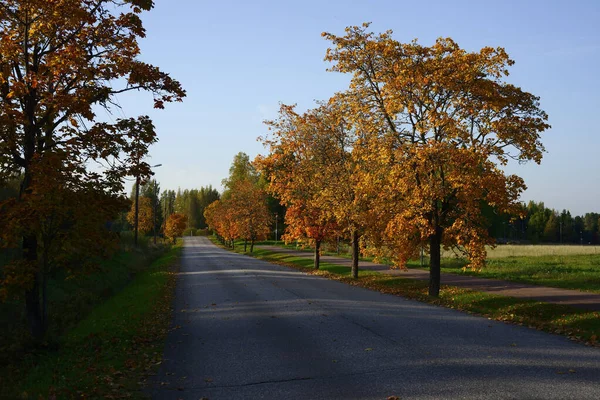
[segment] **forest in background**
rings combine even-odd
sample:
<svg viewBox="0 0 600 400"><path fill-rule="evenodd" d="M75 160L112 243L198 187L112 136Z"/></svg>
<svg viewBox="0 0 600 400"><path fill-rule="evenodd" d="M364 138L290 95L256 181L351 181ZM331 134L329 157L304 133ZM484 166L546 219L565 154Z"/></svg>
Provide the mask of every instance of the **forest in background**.
<svg viewBox="0 0 600 400"><path fill-rule="evenodd" d="M544 202L531 201L522 205L526 218L512 218L506 215L497 215L491 207L484 207L484 213L489 222L489 233L500 243L531 244L556 243L571 244L600 244L600 213L588 212L583 215L575 216L567 209L561 211L544 206ZM156 205L156 228L159 235L163 234L165 218L174 213L180 213L186 216L188 223L186 234L190 235L190 229L207 229L204 211L208 205L221 198L221 193L210 185L195 189L161 190L159 182L152 180L140 186L140 197L149 199L150 206ZM267 200L273 219L270 238L275 239L275 215L277 214L279 237L283 234L285 209L270 195ZM0 201L16 196L18 192L18 179L0 187ZM116 221L112 222L112 229L117 232L132 230L131 225L127 220L127 211ZM232 166L248 161L248 156L240 152L234 159ZM134 200L134 187L129 199ZM154 210L149 211L152 220ZM160 195L156 196L157 191Z"/></svg>

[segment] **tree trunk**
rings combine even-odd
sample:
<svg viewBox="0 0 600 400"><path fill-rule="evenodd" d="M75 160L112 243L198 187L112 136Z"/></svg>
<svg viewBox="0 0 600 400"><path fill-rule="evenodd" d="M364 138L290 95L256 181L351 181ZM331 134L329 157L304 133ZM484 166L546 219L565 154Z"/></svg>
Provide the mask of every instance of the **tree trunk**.
<svg viewBox="0 0 600 400"><path fill-rule="evenodd" d="M33 278L33 282L31 288L27 290L25 296L26 314L31 334L35 339L39 340L44 336L45 329L40 300L40 272L36 272ZM36 236L34 235L23 237L23 258L37 266L37 249L38 245Z"/></svg>
<svg viewBox="0 0 600 400"><path fill-rule="evenodd" d="M250 249L250 253L253 253L254 243L255 242L254 238L252 239L251 240Z"/></svg>
<svg viewBox="0 0 600 400"><path fill-rule="evenodd" d="M320 259L320 248L321 242L320 240L316 240L315 244L314 263L314 269L319 269Z"/></svg>
<svg viewBox="0 0 600 400"><path fill-rule="evenodd" d="M430 268L429 291L429 296L435 297L439 297L440 286L441 270L441 248L442 230L438 227L435 234L430 237Z"/></svg>
<svg viewBox="0 0 600 400"><path fill-rule="evenodd" d="M244 241L244 254L247 250L247 245L248 241L246 238Z"/></svg>
<svg viewBox="0 0 600 400"><path fill-rule="evenodd" d="M136 177L136 181L135 186L136 184L135 199L135 203L134 230L134 246L136 246L137 248L138 242L138 232L139 220L138 222L139 216L139 189L140 181L139 177Z"/></svg>
<svg viewBox="0 0 600 400"><path fill-rule="evenodd" d="M48 326L48 286L49 264L49 257L47 249L45 247L43 255L43 263L41 284L42 284L41 288L42 298L41 296L42 303L41 307L42 325L45 334L46 327Z"/></svg>
<svg viewBox="0 0 600 400"><path fill-rule="evenodd" d="M22 239L22 258L36 267L36 272L34 273L32 285L25 293L25 301L26 315L30 331L33 337L37 340L41 340L45 332L45 325L40 300L40 285L43 272L38 270L39 266L38 261L38 242L35 234L27 234ZM23 180L21 183L19 194L19 202L23 199L31 184L31 174L26 167ZM30 142L26 150L30 151L29 159L33 158L32 149L33 147Z"/></svg>
<svg viewBox="0 0 600 400"><path fill-rule="evenodd" d="M353 279L357 279L358 277L359 252L359 234L357 230L353 230L351 236L352 258L351 271L351 275Z"/></svg>

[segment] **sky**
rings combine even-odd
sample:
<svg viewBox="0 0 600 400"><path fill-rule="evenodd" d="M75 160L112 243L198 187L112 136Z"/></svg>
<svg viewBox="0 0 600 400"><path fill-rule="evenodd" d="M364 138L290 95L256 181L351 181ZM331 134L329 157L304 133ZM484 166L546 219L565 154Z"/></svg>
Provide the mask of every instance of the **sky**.
<svg viewBox="0 0 600 400"><path fill-rule="evenodd" d="M437 37L450 37L467 51L477 51L485 46L504 47L515 63L506 81L541 97L541 108L548 113L552 127L541 135L547 151L541 164L509 164L506 171L524 178L528 188L522 197L523 201L543 201L547 207L570 210L574 215L600 211L600 129L597 120L600 113L600 1L507 0L503 1L427 1L381 0L343 1L339 0L255 1L155 0L155 8L142 16L148 36L141 41L142 59L159 67L181 82L188 94L183 103L167 104L166 110L153 110L151 96L143 93L126 94L118 98L123 108L119 116L151 115L160 139L150 150L149 164L163 164L154 171L162 189L191 189L209 185L221 190L221 180L226 177L235 153L245 152L252 158L266 151L256 138L268 134L263 120L275 118L280 103L297 104L300 111L314 107L316 100L325 100L347 87L349 76L327 71L329 64L323 60L328 44L320 35L324 31L342 35L346 26L371 22L371 30L377 33L392 29L395 40L407 42L417 38L422 45L432 45Z"/></svg>

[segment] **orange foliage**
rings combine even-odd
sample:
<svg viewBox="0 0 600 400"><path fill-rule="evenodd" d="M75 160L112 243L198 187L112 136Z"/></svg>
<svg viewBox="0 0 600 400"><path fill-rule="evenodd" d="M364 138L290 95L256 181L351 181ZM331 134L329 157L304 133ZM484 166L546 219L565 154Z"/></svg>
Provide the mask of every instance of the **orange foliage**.
<svg viewBox="0 0 600 400"><path fill-rule="evenodd" d="M367 31L368 23L360 27L348 27L344 36L323 33L332 44L325 58L334 64L331 70L353 75L349 89L313 110L298 115L292 106L281 106L279 119L267 122L272 136L261 139L271 154L258 158L257 163L269 179L269 188L288 208L286 219L290 226L285 237L291 239L305 235L317 241L326 236L325 229L362 232L365 252L390 258L401 268L424 247L431 255L430 295L439 294L440 252L441 246L454 248L467 256L473 269L482 269L486 259L485 244L492 244L482 212L482 203L490 205L499 213L518 214L521 209L517 200L525 187L523 180L515 175L506 176L497 164L506 165L509 160L540 162L544 149L539 135L549 127L546 113L539 108L539 98L504 81L513 62L502 48L486 47L477 52L466 52L451 39L439 38L430 48L417 42L401 43L393 39L391 30L378 35Z"/></svg>
<svg viewBox="0 0 600 400"><path fill-rule="evenodd" d="M147 197L139 197L138 202L138 232L143 235L149 232L153 229L154 225L154 206L151 198ZM127 221L133 226L135 226L135 202L132 203L131 209L127 215Z"/></svg>
<svg viewBox="0 0 600 400"><path fill-rule="evenodd" d="M102 182L92 181L81 184L76 175L77 167L68 164L60 153L47 153L42 157L37 156L32 162L30 190L19 199L10 199L0 204L0 245L15 248L23 237L34 237L38 245L35 260L17 259L3 267L3 279L0 283L0 297L5 299L10 294L20 297L35 284L35 277L40 274L44 275L59 268L66 269L69 275L86 272L97 266L97 257L108 257L117 247L117 236L106 229L108 222L115 219L119 212L127 208L128 200L123 197L114 197L102 188Z"/></svg>
<svg viewBox="0 0 600 400"><path fill-rule="evenodd" d="M347 27L345 36L323 34L334 46L327 51L326 59L334 63L332 70L352 74L352 79L346 99L353 124L363 134L356 148L365 170L359 173L365 179L384 176L381 171L387 171L378 200L373 202L372 208L385 224L385 229L368 231L371 252L390 256L401 266L423 247L428 247L431 257L430 294L437 295L439 291L440 246L454 246L469 258L473 269L482 268L485 258L485 244L491 243L481 211L481 203L485 201L501 213L514 213L518 211L518 197L525 187L523 181L515 176L506 176L494 163L506 164L510 158L520 161L532 160L539 163L544 149L540 141L540 133L549 127L546 114L540 109L537 97L503 81L513 62L502 48L484 48L477 52L466 52L450 39L439 39L429 48L414 41L406 44L393 40L391 31L376 35L366 31L369 25L365 24L361 27Z"/></svg>
<svg viewBox="0 0 600 400"><path fill-rule="evenodd" d="M46 259L50 264L59 264L63 254L80 255L101 251L105 243L95 235L77 232L78 227L96 227L100 222L107 223L117 204L121 204L125 176L135 176L143 180L151 174L149 165L143 161L150 145L157 141L154 127L149 117L120 119L112 123L97 122L95 114L98 106L110 109L117 101L115 97L120 93L143 90L152 93L155 108L163 108L165 103L182 100L186 93L179 83L161 70L140 60L138 39L146 35L139 15L153 7L149 0L132 0L117 2L105 0L93 1L3 0L0 9L0 171L0 182L7 177L22 174L21 192L16 202L4 204L2 230L11 229L9 236L21 235L22 259L18 263L26 276L34 272L26 294L26 310L31 332L39 340L45 331L43 296L46 272L42 266L44 257L56 256L57 260ZM55 243L62 243L62 252L48 251ZM87 167L95 162L103 166L100 170ZM59 168L60 176L53 176L55 166ZM50 240L56 233L61 240Z"/></svg>
<svg viewBox="0 0 600 400"><path fill-rule="evenodd" d="M171 239L174 243L176 238L182 236L186 228L187 224L187 218L184 214L176 213L172 213L168 218L166 222L165 229L165 236Z"/></svg>
<svg viewBox="0 0 600 400"><path fill-rule="evenodd" d="M266 192L250 180L245 179L239 181L233 182L230 189L230 198L223 200L229 207L228 211L231 215L236 226L236 231L238 236L253 243L257 240L263 240L267 238L270 232L271 218L266 201Z"/></svg>
<svg viewBox="0 0 600 400"><path fill-rule="evenodd" d="M235 239L241 238L251 242L251 251L256 240L266 239L270 232L271 218L266 200L266 192L255 183L248 179L232 180L226 196L212 203L206 208L204 213L208 226L227 242L232 244Z"/></svg>

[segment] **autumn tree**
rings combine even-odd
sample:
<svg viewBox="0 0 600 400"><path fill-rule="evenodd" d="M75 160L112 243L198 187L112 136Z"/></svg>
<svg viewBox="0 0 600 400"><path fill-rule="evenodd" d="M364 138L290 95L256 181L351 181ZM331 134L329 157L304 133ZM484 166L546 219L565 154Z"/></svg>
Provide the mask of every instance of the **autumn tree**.
<svg viewBox="0 0 600 400"><path fill-rule="evenodd" d="M332 165L330 142L326 140L327 136L320 125L317 111L311 111L298 115L293 106L281 105L278 120L267 121L270 131L270 136L260 139L270 152L266 157L257 157L256 162L269 183L268 190L272 193L287 207L285 218L287 226L283 239L287 241L304 240L315 247L315 269L319 269L320 255L320 247L323 241L336 236L339 232L335 215L330 211L331 205L323 194L329 185L331 169L326 168Z"/></svg>
<svg viewBox="0 0 600 400"><path fill-rule="evenodd" d="M359 241L362 234L373 226L376 221L371 213L371 203L373 195L378 196L377 180L369 180L370 185L360 184L360 173L363 160L356 155L360 153L362 131L357 130L352 121L352 109L348 108L346 94L340 93L325 102L319 102L317 107L299 115L291 107L283 106L280 113L280 121L269 122L272 135L262 141L268 146L270 154L265 161L267 166L283 155L287 154L298 161L297 163L283 163L275 168L275 163L267 170L271 180L271 188L278 197L282 191L288 191L295 184L312 185L315 189L310 201L313 207L320 207L321 221L331 228L335 227L336 234L341 235L350 239L352 254L351 277L358 278L359 248ZM294 207L293 213L308 206L298 195L304 191L293 191L288 194L287 200L290 206L294 199L303 202ZM295 153L305 152L301 158L296 157ZM297 174L305 174L305 178L299 178Z"/></svg>
<svg viewBox="0 0 600 400"><path fill-rule="evenodd" d="M152 94L155 108L163 108L166 102L179 101L186 95L179 83L157 68L140 60L138 40L146 35L139 15L153 7L151 0L125 0L121 3L110 0L4 0L0 5L0 182L8 175L23 174L17 201L3 207L4 215L11 213L6 207L20 207L26 205L35 213L35 182L41 183L46 172L42 167L52 165L67 168L71 176L68 188L72 193L86 192L90 186L103 195L97 198L113 198L123 192L123 179L127 174L145 179L150 173L149 165L143 161L149 145L157 141L153 125L148 117L121 119L111 123L96 122L94 113L99 106L110 110L116 104L115 95L130 91L146 91ZM42 233L34 222L26 217L29 213L13 214L12 226L23 226L21 239L22 257L13 264L26 276L25 302L31 333L38 339L44 334L45 327L40 299L40 285L44 280L44 270L40 266L40 244ZM87 167L94 162L102 163L105 168L101 171ZM94 219L95 209L85 208ZM90 247L101 245L91 242Z"/></svg>
<svg viewBox="0 0 600 400"><path fill-rule="evenodd" d="M246 251L248 242L250 242L250 251L253 252L255 240L265 239L269 235L271 218L267 202L267 195L259 173L251 162L247 154L241 152L235 155L229 171L229 177L222 181L225 188L222 196L216 196L221 199L214 201L204 209L204 217L208 226L216 232L217 236L233 248L236 238L244 239L244 251ZM214 189L209 187L205 194L207 198L214 197Z"/></svg>
<svg viewBox="0 0 600 400"><path fill-rule="evenodd" d="M523 180L515 175L506 176L497 164L506 165L509 159L540 162L544 149L540 141L540 133L549 127L546 114L539 108L539 98L503 80L513 62L502 48L486 47L476 52L467 52L450 39L438 39L430 48L417 42L401 43L393 39L391 31L377 35L367 31L369 23L361 27L348 27L343 37L328 33L322 35L333 44L325 58L334 64L330 70L352 74L348 97L355 117L354 123L365 135L365 147L374 149L365 155L369 164L378 163L389 172L389 181L383 187L379 207L393 207L381 238L383 244L378 250L388 250L395 262L402 266L409 259L417 256L420 248L427 247L430 254L430 271L429 294L438 297L440 282L441 247L453 246L465 253L474 269L482 268L486 256L485 245L493 243L486 230L486 224L481 212L481 203L485 202L504 214L517 212L519 195L525 188Z"/></svg>
<svg viewBox="0 0 600 400"><path fill-rule="evenodd" d="M218 216L219 216L220 200L216 200L210 204L205 208L204 213L204 217L208 227L212 230L219 240L223 241L223 236L221 235L222 229L220 226L220 222Z"/></svg>
<svg viewBox="0 0 600 400"><path fill-rule="evenodd" d="M144 196L139 198L138 213L138 231L143 235L147 234L153 230L154 222L154 213L153 200L149 197ZM129 212L127 215L127 220L133 227L135 224L135 206L133 203Z"/></svg>
<svg viewBox="0 0 600 400"><path fill-rule="evenodd" d="M207 228L207 223L204 216L204 210L213 202L217 200L221 197L219 192L214 188L210 185L199 188L197 192L197 196L199 204L199 213L198 226L196 227L202 228Z"/></svg>
<svg viewBox="0 0 600 400"><path fill-rule="evenodd" d="M235 217L233 213L232 204L230 199L222 199L211 203L205 210L204 214L209 228L215 231L222 242L232 248L235 248L235 239L239 238L238 224L236 224Z"/></svg>
<svg viewBox="0 0 600 400"><path fill-rule="evenodd" d="M245 252L248 241L250 242L250 251L252 254L256 240L266 239L270 231L271 217L267 203L267 193L255 183L248 179L234 181L230 189L230 196L226 201L230 207L230 212L237 227L236 230L239 236L245 240L244 250Z"/></svg>
<svg viewBox="0 0 600 400"><path fill-rule="evenodd" d="M116 249L115 234L105 231L106 222L115 218L116 214L127 206L128 201L124 198L107 195L92 184L82 185L73 177L71 168L65 166L61 156L46 154L43 164L37 162L33 167L32 193L18 201L16 197L0 204L0 224L4 227L0 232L0 241L11 247L16 246L22 236L34 233L38 239L39 247L37 267L40 271L41 316L43 325L47 325L48 315L47 305L48 291L47 279L49 275L59 269L66 270L69 276L92 271L96 266L95 257L108 255ZM0 287L0 300L17 295L23 288L31 283L33 275L24 273L22 269L27 268L28 264L16 262L4 266L4 278ZM93 213L89 213L89 208L94 209Z"/></svg>
<svg viewBox="0 0 600 400"><path fill-rule="evenodd" d="M187 224L187 217L183 214L177 213L173 213L167 218L165 228L165 236L171 239L174 244L177 237L182 236L186 228Z"/></svg>

